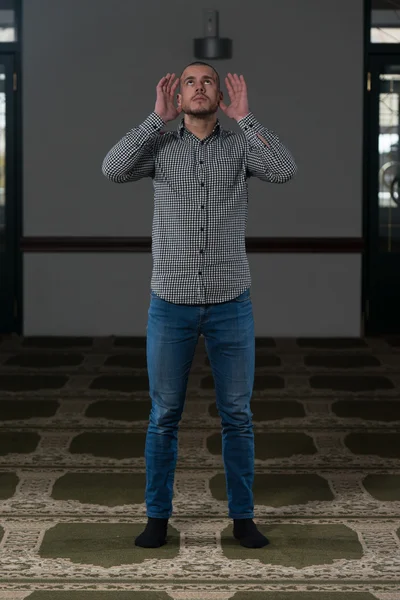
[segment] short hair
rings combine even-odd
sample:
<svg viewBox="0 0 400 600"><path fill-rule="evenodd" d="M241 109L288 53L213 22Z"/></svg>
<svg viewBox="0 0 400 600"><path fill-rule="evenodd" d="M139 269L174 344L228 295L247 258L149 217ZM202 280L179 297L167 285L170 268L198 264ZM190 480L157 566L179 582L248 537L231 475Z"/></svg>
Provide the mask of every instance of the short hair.
<svg viewBox="0 0 400 600"><path fill-rule="evenodd" d="M181 78L184 71L189 67L193 65L201 65L206 66L212 69L216 75L217 79L218 90L219 88L220 90L220 78L218 73L215 68L211 65L207 63L200 61L196 61L189 64L183 69L179 78L179 82L181 82ZM179 83L179 87L180 89L180 85Z"/></svg>

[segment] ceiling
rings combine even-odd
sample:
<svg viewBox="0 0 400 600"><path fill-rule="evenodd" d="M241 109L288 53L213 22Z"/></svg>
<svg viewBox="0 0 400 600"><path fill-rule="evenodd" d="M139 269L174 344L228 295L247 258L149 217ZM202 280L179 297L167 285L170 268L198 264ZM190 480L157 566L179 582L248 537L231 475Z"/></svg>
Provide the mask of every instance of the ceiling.
<svg viewBox="0 0 400 600"><path fill-rule="evenodd" d="M400 9L400 0L371 0L371 8L375 10L396 10L396 7L399 11Z"/></svg>

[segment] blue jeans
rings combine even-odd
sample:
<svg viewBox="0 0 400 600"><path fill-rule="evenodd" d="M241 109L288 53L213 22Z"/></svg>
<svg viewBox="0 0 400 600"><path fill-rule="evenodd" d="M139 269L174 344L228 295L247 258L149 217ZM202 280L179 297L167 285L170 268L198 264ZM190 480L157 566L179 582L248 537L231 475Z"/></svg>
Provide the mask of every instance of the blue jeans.
<svg viewBox="0 0 400 600"><path fill-rule="evenodd" d="M173 509L172 503L178 444L178 430L184 406L188 379L199 336L203 333L215 383L216 401L222 425L222 453L224 464L230 519L254 518L253 490L254 472L254 435L250 402L253 390L255 362L255 341L253 311L249 288L238 297L230 301L218 304L200 305L186 305L170 303L160 298L152 290L147 325L147 364L149 380L149 389L152 405L145 445L146 479L145 498L148 518L170 518Z"/></svg>

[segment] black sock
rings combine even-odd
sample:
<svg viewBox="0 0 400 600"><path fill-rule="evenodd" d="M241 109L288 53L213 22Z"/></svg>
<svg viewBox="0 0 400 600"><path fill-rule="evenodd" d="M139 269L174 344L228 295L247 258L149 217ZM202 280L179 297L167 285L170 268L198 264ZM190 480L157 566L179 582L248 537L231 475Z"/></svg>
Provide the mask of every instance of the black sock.
<svg viewBox="0 0 400 600"><path fill-rule="evenodd" d="M135 540L135 545L146 548L156 548L164 545L166 542L168 523L168 519L164 519L154 518L149 517L148 522L144 531Z"/></svg>
<svg viewBox="0 0 400 600"><path fill-rule="evenodd" d="M248 548L261 548L269 544L269 540L258 530L255 524L252 519L234 519L234 523L233 532L234 537L239 540L241 545Z"/></svg>

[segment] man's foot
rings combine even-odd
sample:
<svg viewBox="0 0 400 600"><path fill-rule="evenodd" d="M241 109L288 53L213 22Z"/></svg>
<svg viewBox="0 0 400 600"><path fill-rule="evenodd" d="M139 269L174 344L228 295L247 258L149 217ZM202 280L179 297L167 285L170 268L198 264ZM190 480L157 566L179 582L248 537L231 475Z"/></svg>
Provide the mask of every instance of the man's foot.
<svg viewBox="0 0 400 600"><path fill-rule="evenodd" d="M252 519L234 519L233 536L239 541L241 545L247 548L261 548L269 544L269 540L258 530L255 524Z"/></svg>
<svg viewBox="0 0 400 600"><path fill-rule="evenodd" d="M144 531L135 540L135 545L140 547L147 548L155 548L163 546L167 542L166 538L167 538L168 519L150 518L149 516L148 522Z"/></svg>

